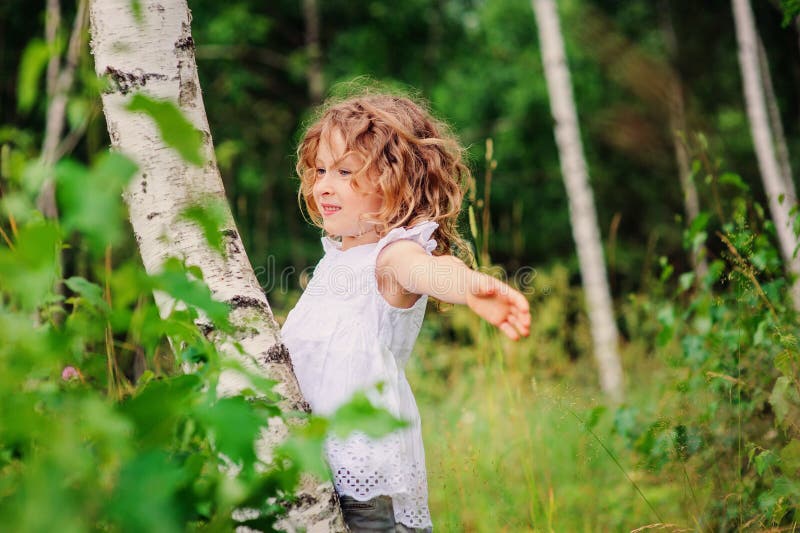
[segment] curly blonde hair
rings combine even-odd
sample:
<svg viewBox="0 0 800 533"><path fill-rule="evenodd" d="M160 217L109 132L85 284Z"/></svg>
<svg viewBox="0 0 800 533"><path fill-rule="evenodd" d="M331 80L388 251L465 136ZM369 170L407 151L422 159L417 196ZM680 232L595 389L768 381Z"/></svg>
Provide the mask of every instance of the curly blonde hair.
<svg viewBox="0 0 800 533"><path fill-rule="evenodd" d="M434 118L425 105L406 96L368 92L340 99L329 99L321 106L307 129L297 150L296 170L301 182L297 201L304 203L312 223L322 228L322 215L312 196L316 170L315 160L320 141L335 131L341 132L348 152L352 151L364 158L364 165L354 173L352 185L356 190L376 188L383 198L381 210L364 216L364 220L374 224L380 237L397 227L410 227L429 219L440 224L432 236L438 243L433 255L453 253L469 264L473 263L473 251L458 232L457 221L466 189L471 178L470 172L463 160L464 150L446 124Z"/></svg>

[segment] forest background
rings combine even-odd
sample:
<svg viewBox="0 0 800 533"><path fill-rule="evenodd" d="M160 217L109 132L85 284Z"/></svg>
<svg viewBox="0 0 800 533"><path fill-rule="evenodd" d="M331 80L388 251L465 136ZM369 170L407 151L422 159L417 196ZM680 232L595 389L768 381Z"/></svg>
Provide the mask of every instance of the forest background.
<svg viewBox="0 0 800 533"><path fill-rule="evenodd" d="M418 92L467 144L475 181L471 202L482 223L476 232L465 215L462 231L488 250L483 266L501 267L532 301L532 337L517 344L507 344L463 309L430 309L408 371L423 418L434 524L443 531L623 531L650 525L665 530L790 530L800 522L800 417L796 318L788 297L752 142L744 101L731 6L729 2L564 0L558 4L621 341L627 400L620 406L606 406L599 388L568 211L533 12L526 0L410 0L402 2L191 0L192 28L205 106L228 199L248 255L279 322L299 295L304 272L322 255L318 230L305 222L297 201L293 151L311 109L335 85L365 75L388 85ZM26 410L9 400L32 369L49 379L48 399L67 397L81 387L114 390L121 404L91 403L110 420L149 421L130 404L150 379L179 376L161 332L152 339L135 338L119 344L113 368L87 362L89 352L73 345L69 356L52 355L44 370L33 363L0 379L0 486L0 514L23 531L59 517L78 531L117 527L134 531L143 526L136 508L168 531L215 524L226 508L247 500L216 478L204 496L185 496L189 480L175 476L158 499L136 484L137 472L163 472L172 455L143 459L131 471L109 450L127 438L125 431L82 427L69 438L77 449L103 434L108 455L86 460L70 486L50 487L76 458L49 456L38 471L27 463L47 435L14 415ZM38 307L15 292L43 280L20 277L21 256L13 254L18 225L33 219L29 165L40 154L47 111L43 73L26 72L20 60L45 33L44 5L6 0L0 6L0 132L5 255L0 256L3 313ZM752 6L765 50L792 169L800 169L800 39L796 3L755 0ZM112 255L97 254L74 220L78 235L66 238L63 270L70 313L106 293L115 278L122 292L138 255L132 231L123 226ZM110 145L89 47L82 46L67 109L65 157L93 168ZM676 137L688 150L702 214L694 225L686 223L675 145ZM87 507L75 495L93 486L82 478L98 460L109 470L102 484L112 503ZM6 318L0 324L2 367L31 348ZM671 81L679 80L685 106L686 130L674 131ZM702 249L711 267L704 279L692 278L691 249ZM60 38L65 44L77 6L64 1ZM177 406L163 440L187 434ZM195 421L222 432L221 415ZM147 289L127 302L146 310ZM93 224L106 224L119 213L101 211ZM309 39L309 17L318 19L319 38ZM141 501L134 510L125 508L133 493ZM78 368L79 384L61 370ZM189 502L177 512L163 502ZM61 321L44 313L56 331Z"/></svg>

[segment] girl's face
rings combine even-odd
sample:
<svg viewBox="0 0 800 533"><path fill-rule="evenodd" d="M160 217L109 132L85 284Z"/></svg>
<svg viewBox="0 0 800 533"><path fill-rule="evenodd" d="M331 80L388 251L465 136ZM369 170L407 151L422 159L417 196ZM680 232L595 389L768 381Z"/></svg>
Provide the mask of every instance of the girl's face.
<svg viewBox="0 0 800 533"><path fill-rule="evenodd" d="M323 227L328 234L342 237L342 250L362 244L377 242L378 236L373 225L363 220L361 215L378 211L382 204L383 199L377 189L357 191L352 187L353 174L364 165L363 157L352 152L343 157L347 151L344 139L340 131L335 129L321 137L316 156L316 177L313 189L313 198L323 218Z"/></svg>

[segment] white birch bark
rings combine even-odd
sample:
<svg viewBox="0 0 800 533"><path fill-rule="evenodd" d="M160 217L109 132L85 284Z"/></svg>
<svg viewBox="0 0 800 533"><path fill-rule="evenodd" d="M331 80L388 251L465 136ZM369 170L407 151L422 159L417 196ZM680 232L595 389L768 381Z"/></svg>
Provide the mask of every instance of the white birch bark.
<svg viewBox="0 0 800 533"><path fill-rule="evenodd" d="M317 103L321 101L324 94L324 81L322 67L322 58L320 38L320 8L317 0L303 0L303 15L305 26L305 38L307 57L306 75L308 83L309 97L312 102Z"/></svg>
<svg viewBox="0 0 800 533"><path fill-rule="evenodd" d="M774 221L780 249L787 270L791 275L800 276L800 257L794 255L798 242L793 230L790 212L792 205L790 199L796 197L793 191L788 190L776 157L768 116L758 57L758 38L753 14L748 0L732 0L732 5L738 45L738 52L747 112L759 167L771 214ZM794 308L800 312L800 284L797 279L790 290Z"/></svg>
<svg viewBox="0 0 800 533"><path fill-rule="evenodd" d="M613 402L621 402L623 398L623 374L618 351L618 338L592 191L589 185L588 171L583 152L564 45L554 0L531 0L539 33L543 65L549 93L551 110L555 123L555 135L559 153L561 167L569 200L570 218L580 266L591 328L595 358L598 365L601 387Z"/></svg>
<svg viewBox="0 0 800 533"><path fill-rule="evenodd" d="M197 226L178 219L179 211L205 197L225 198L222 182L214 157L213 146L198 80L191 29L191 17L185 0L141 0L143 21L137 22L132 13L130 0L92 0L90 9L93 53L97 75L109 77L112 88L101 96L112 146L139 164L139 172L124 195L145 268L149 272L157 272L167 256L175 256L201 268L215 299L231 304L233 324L243 326L240 341L248 357L243 359L229 346L220 346L227 357L237 357L251 369L279 383L275 390L285 397L282 410L308 410L294 376L288 352L279 340L279 329L250 264L229 210L224 232L226 252L224 257L208 248ZM163 143L150 117L125 111L125 106L134 92L144 92L150 97L173 100L204 137L203 151L207 163L201 167L192 166ZM306 476L297 490L298 502L278 526L288 531L306 530L310 532L345 531L335 492L329 482L323 483ZM280 418L270 420L259 446L259 458L270 461L270 450L287 436L287 429ZM246 378L236 371L226 370L220 380L220 395L235 394L248 386ZM163 316L174 304L161 294L155 299Z"/></svg>
<svg viewBox="0 0 800 533"><path fill-rule="evenodd" d="M680 137L688 135L682 82L677 68L673 68L672 73L668 78L668 104L669 122L677 166L683 195L684 210L688 226L699 216L699 198L696 187L691 175L690 157L685 143ZM668 1L663 1L660 7L662 31L668 54L672 60L673 64L678 52L678 47ZM697 250L692 249L689 254L695 276L698 281L703 279L708 271L708 266L703 249Z"/></svg>
<svg viewBox="0 0 800 533"><path fill-rule="evenodd" d="M47 89L48 103L44 137L40 159L47 173L37 200L37 207L46 217L54 219L58 217L56 202L55 185L52 174L52 167L61 155L58 150L64 127L68 95L72 88L75 74L82 46L86 23L87 0L79 0L67 51L65 63L62 69L60 56L55 53L49 60L47 70ZM58 0L48 0L47 11L46 38L49 46L55 47L56 34L60 25L60 5Z"/></svg>
<svg viewBox="0 0 800 533"><path fill-rule="evenodd" d="M796 188L793 180L787 145L773 84L772 83L768 60L762 39L757 34L759 63L760 71L765 93L765 98L771 126L771 131L774 137L776 154L787 191L789 191L789 198L793 207L797 202Z"/></svg>

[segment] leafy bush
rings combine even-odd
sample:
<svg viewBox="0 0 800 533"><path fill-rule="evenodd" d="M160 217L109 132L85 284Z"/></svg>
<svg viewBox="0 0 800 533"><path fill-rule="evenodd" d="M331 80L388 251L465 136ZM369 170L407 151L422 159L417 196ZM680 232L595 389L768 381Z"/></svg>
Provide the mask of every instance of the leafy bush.
<svg viewBox="0 0 800 533"><path fill-rule="evenodd" d="M199 269L168 258L158 274L145 274L137 258L119 258L113 253L130 233L125 224L120 192L137 170L133 162L118 154L101 155L89 169L74 161L63 161L53 170L58 184L60 221L45 221L32 205L47 170L29 162L19 148L4 147L4 186L0 224L0 377L0 522L8 531L137 531L233 530L239 523L267 531L285 511L302 469L324 478L329 475L321 451L328 430L344 435L356 428L369 428L370 434L382 435L403 425L387 413L376 409L360 395L327 419L279 410L273 382L247 371L240 363L219 353L217 346L229 341L238 348L227 305L213 299ZM273 462L257 456L257 443L267 420L279 416L306 419L276 451ZM246 373L253 387L239 396L222 398L216 393L221 371L231 368ZM186 214L209 235L220 232L201 207ZM168 316L161 317L151 295L157 290L177 301ZM201 318L224 337L212 343L197 325ZM65 277L62 271L78 266L85 274Z"/></svg>
<svg viewBox="0 0 800 533"><path fill-rule="evenodd" d="M739 177L730 173L721 175L720 183L734 186L739 192L732 195L730 220L722 220L712 240L707 235L713 222L708 214L702 214L685 233L686 249L701 251L707 242L719 243L721 254L709 264L708 273L700 280L691 272L680 275L673 293L666 289L672 275L672 267L664 260L661 281L668 297L645 300L642 305L656 317L661 326L657 339L660 354L673 372L669 383L653 384L654 405L648 410L632 405L621 407L615 413L614 428L650 471L673 470L685 480L695 521L702 530L756 529L797 523L800 500L800 394L797 311L792 308L789 283L781 270L782 264L774 245L774 227L759 204L750 199L747 187Z"/></svg>

